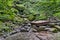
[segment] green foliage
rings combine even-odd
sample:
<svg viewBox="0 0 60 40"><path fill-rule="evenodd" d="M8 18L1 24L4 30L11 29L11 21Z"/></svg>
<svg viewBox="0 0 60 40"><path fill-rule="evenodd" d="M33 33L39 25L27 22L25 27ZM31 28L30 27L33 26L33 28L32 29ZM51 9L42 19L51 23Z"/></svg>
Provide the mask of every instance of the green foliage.
<svg viewBox="0 0 60 40"><path fill-rule="evenodd" d="M47 19L50 16L50 17L53 16L55 13L60 11L60 6L59 5L60 5L60 3L58 2L57 1L60 1L58 0L56 1L56 0L45 0L43 1L43 0L23 0L21 1L21 0L18 0L16 4L20 5L18 7L21 7L22 6L23 8L22 9L25 9L21 11L20 9L19 12L20 14L22 13L24 15L24 14L27 14L32 16L34 16L33 18L34 20ZM36 14L39 14L38 16ZM43 14L42 16L41 14ZM17 6L17 5L14 5ZM34 17L36 17L34 18ZM21 8L20 8L21 9ZM35 16L34 15L35 15ZM30 18L29 19L30 19ZM31 18L32 19L32 18ZM36 19L35 19L36 18Z"/></svg>
<svg viewBox="0 0 60 40"><path fill-rule="evenodd" d="M54 16L60 19L60 12L56 13L55 12Z"/></svg>
<svg viewBox="0 0 60 40"><path fill-rule="evenodd" d="M29 21L38 20L45 20L49 17L55 16L59 18L60 18L59 13L60 15L60 0L0 0L0 28L1 30L5 29L7 31L12 29L9 29L10 25L8 23L7 25L3 24L3 23L7 21L11 21L13 23L18 24L26 22L25 21L23 17L20 16L24 15L28 17L26 17Z"/></svg>
<svg viewBox="0 0 60 40"><path fill-rule="evenodd" d="M13 21L14 23L19 24L24 23L25 20L22 18L18 16L16 17L15 17Z"/></svg>
<svg viewBox="0 0 60 40"><path fill-rule="evenodd" d="M28 20L33 21L35 18L36 17L30 14L29 16L28 14Z"/></svg>
<svg viewBox="0 0 60 40"><path fill-rule="evenodd" d="M0 0L0 32L10 32L11 30L8 25L7 27L4 23L4 21L6 21L10 20L10 21L14 19L14 18L16 14L14 13L18 11L16 9L12 7L13 5L13 0Z"/></svg>
<svg viewBox="0 0 60 40"><path fill-rule="evenodd" d="M14 16L15 16L14 12L15 10L12 8L13 4L13 0L1 0L0 3L1 7L0 8L0 20L5 20L3 21L8 20L13 20ZM11 10L13 9L13 11Z"/></svg>
<svg viewBox="0 0 60 40"><path fill-rule="evenodd" d="M41 16L38 16L36 20L46 20L46 16L42 14L39 15Z"/></svg>

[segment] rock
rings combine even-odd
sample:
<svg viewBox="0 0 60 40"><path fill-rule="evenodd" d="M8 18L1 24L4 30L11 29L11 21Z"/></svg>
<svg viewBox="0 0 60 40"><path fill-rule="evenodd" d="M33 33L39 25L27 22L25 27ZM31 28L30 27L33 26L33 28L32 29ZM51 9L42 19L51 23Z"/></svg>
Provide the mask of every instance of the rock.
<svg viewBox="0 0 60 40"><path fill-rule="evenodd" d="M54 27L58 29L59 30L60 30L60 26L56 25Z"/></svg>
<svg viewBox="0 0 60 40"><path fill-rule="evenodd" d="M30 29L25 29L29 32Z"/></svg>
<svg viewBox="0 0 60 40"><path fill-rule="evenodd" d="M39 28L47 28L47 26L39 26Z"/></svg>
<svg viewBox="0 0 60 40"><path fill-rule="evenodd" d="M38 27L34 25L33 28L34 29L38 31L42 31L48 26L40 26Z"/></svg>
<svg viewBox="0 0 60 40"><path fill-rule="evenodd" d="M28 29L28 26L24 26L24 28Z"/></svg>
<svg viewBox="0 0 60 40"><path fill-rule="evenodd" d="M9 37L7 35L3 35L3 38Z"/></svg>
<svg viewBox="0 0 60 40"><path fill-rule="evenodd" d="M25 32L29 32L29 31L31 28L31 24L29 23L24 23L21 27L20 29L22 33L22 31Z"/></svg>
<svg viewBox="0 0 60 40"><path fill-rule="evenodd" d="M47 26L40 26L36 29L39 33L39 31L43 31L46 27Z"/></svg>
<svg viewBox="0 0 60 40"><path fill-rule="evenodd" d="M22 32L18 33L14 35L7 37L6 40L40 40L40 39L36 37L37 36L33 33L25 32L20 33Z"/></svg>
<svg viewBox="0 0 60 40"><path fill-rule="evenodd" d="M26 32L28 31L24 28L19 29L22 31L20 32Z"/></svg>
<svg viewBox="0 0 60 40"><path fill-rule="evenodd" d="M55 28L45 28L45 30L52 32L57 32L57 29Z"/></svg>
<svg viewBox="0 0 60 40"><path fill-rule="evenodd" d="M6 40L4 38L0 38L0 40Z"/></svg>
<svg viewBox="0 0 60 40"><path fill-rule="evenodd" d="M36 33L36 37L37 37L41 40L55 40L53 35L48 32L43 31L39 33Z"/></svg>
<svg viewBox="0 0 60 40"><path fill-rule="evenodd" d="M32 24L28 23L27 26L31 27L31 25Z"/></svg>
<svg viewBox="0 0 60 40"><path fill-rule="evenodd" d="M8 36L11 35L13 35L19 32L16 31L13 31L9 33Z"/></svg>
<svg viewBox="0 0 60 40"><path fill-rule="evenodd" d="M16 28L18 29L15 29L15 31L20 32L21 31L20 28Z"/></svg>
<svg viewBox="0 0 60 40"><path fill-rule="evenodd" d="M56 33L51 33L47 31L42 31L40 32L33 33L31 32L32 33L26 32L22 32L9 36L6 38L4 39L7 40L60 40L60 32Z"/></svg>
<svg viewBox="0 0 60 40"><path fill-rule="evenodd" d="M32 32L37 32L37 30L33 28L32 27Z"/></svg>
<svg viewBox="0 0 60 40"><path fill-rule="evenodd" d="M55 25L55 23L50 23L48 24L50 27L54 27Z"/></svg>
<svg viewBox="0 0 60 40"><path fill-rule="evenodd" d="M55 40L60 40L60 32L56 32L58 33L54 33Z"/></svg>

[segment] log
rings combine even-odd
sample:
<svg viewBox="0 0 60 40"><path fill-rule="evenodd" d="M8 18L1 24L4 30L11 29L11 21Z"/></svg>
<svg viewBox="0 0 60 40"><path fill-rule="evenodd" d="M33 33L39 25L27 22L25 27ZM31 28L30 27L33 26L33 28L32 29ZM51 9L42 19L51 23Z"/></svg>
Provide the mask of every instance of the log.
<svg viewBox="0 0 60 40"><path fill-rule="evenodd" d="M31 25L35 25L40 26L46 25L50 22L45 20L41 20L39 21L33 21L32 20Z"/></svg>

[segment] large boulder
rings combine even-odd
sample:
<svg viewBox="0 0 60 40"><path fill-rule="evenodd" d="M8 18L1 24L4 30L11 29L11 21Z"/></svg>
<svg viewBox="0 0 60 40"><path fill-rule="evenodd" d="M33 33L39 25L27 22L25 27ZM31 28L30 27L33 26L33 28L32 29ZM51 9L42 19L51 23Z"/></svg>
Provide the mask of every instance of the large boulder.
<svg viewBox="0 0 60 40"><path fill-rule="evenodd" d="M11 36L9 36L5 39L8 40L41 40L35 36L34 33L22 32L23 33L18 33Z"/></svg>
<svg viewBox="0 0 60 40"><path fill-rule="evenodd" d="M7 37L6 40L54 40L54 36L48 32L47 33L43 31L43 32L38 33L40 32L35 33L29 32L22 32L21 34L21 32Z"/></svg>

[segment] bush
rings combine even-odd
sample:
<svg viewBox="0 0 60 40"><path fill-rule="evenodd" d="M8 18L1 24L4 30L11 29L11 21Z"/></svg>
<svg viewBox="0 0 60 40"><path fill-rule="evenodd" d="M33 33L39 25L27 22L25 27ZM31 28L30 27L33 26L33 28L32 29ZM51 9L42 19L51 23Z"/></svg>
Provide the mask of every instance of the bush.
<svg viewBox="0 0 60 40"><path fill-rule="evenodd" d="M60 19L60 12L56 13L55 12L54 16Z"/></svg>

